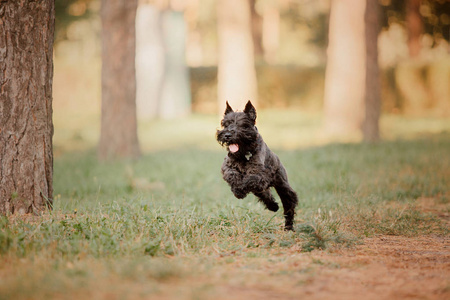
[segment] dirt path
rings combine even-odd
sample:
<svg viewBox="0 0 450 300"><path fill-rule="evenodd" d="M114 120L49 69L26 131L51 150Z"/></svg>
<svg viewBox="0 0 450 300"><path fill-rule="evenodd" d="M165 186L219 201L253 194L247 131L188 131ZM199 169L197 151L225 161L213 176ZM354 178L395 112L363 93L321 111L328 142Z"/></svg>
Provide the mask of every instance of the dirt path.
<svg viewBox="0 0 450 300"><path fill-rule="evenodd" d="M320 271L318 275L312 281L310 286L306 289L305 294L310 294L310 299L338 298L347 299L450 299L450 240L441 238L428 238L410 239L402 237L386 237L369 239L354 251L346 251L338 254L334 257L324 253L317 256L322 260L337 263L342 267L336 270L325 269Z"/></svg>
<svg viewBox="0 0 450 300"><path fill-rule="evenodd" d="M270 259L246 258L237 258L233 261L225 257L224 264L209 272L209 276L197 279L186 286L186 282L177 282L177 286L187 293L179 291L178 295L182 294L189 299L337 299L450 299L450 239L441 237L410 238L390 236L365 239L365 243L352 250L341 250L331 253L324 251L317 251L309 254L287 252L274 254Z"/></svg>
<svg viewBox="0 0 450 300"><path fill-rule="evenodd" d="M116 266L93 260L89 266L94 272L73 276L77 266L67 265L59 272L62 282L56 281L54 273L40 273L35 266L19 261L7 265L3 271L4 279L13 274L13 280L3 286L4 296L0 291L0 299L152 299L201 300L256 299L260 300L279 299L410 299L450 299L450 237L430 237L410 238L394 236L384 236L375 238L366 239L363 244L351 249L344 249L332 251L314 251L310 253L300 252L300 248L246 249L241 252L202 258L154 258L162 262L151 266L161 269L158 277L152 276L151 270L144 271L139 269L137 265L126 268L123 261ZM20 274L28 274L28 281L22 282ZM48 281L41 277L47 274L51 275ZM51 286L55 283L60 284L55 289ZM35 280L40 285L32 285ZM47 270L44 261L43 269ZM86 262L80 262L84 267ZM174 266L178 267L172 272Z"/></svg>

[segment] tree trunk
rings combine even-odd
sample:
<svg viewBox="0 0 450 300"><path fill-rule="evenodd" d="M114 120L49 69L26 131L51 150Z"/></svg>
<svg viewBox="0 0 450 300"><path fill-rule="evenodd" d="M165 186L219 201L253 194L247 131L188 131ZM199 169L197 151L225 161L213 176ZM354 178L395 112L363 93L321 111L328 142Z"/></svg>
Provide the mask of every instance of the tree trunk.
<svg viewBox="0 0 450 300"><path fill-rule="evenodd" d="M189 77L189 72L187 67L185 58L186 54L185 47L185 43L186 27L183 13L171 10L167 10L162 13L162 20L163 38L165 50L165 60L164 79L162 85L161 96L159 108L159 116L164 119L172 119L190 114L191 110L191 97Z"/></svg>
<svg viewBox="0 0 450 300"><path fill-rule="evenodd" d="M0 215L15 213L21 214L30 213L36 214L52 206L53 188L52 184L53 170L52 140L53 134L52 111L53 46L54 32L54 0L28 1L0 1L0 184Z"/></svg>
<svg viewBox="0 0 450 300"><path fill-rule="evenodd" d="M250 7L249 0L218 0L218 31L219 51L218 74L218 89L219 113L222 114L225 109L225 102L228 101L233 108L243 109L247 101L257 102L257 86L256 73L254 63L254 57L250 16Z"/></svg>
<svg viewBox="0 0 450 300"><path fill-rule="evenodd" d="M419 56L421 49L421 43L420 41L423 30L423 24L422 19L420 14L420 10L421 0L407 0L406 7L406 20L408 36L408 43L409 53L410 57L414 58Z"/></svg>
<svg viewBox="0 0 450 300"><path fill-rule="evenodd" d="M258 60L264 57L264 51L262 41L262 28L263 20L261 15L257 12L256 7L256 0L250 0L251 21L252 31L252 37L254 49L254 53L255 57Z"/></svg>
<svg viewBox="0 0 450 300"><path fill-rule="evenodd" d="M379 5L378 0L366 0L365 21L365 35L366 57L365 95L365 118L363 126L363 132L364 140L368 142L374 142L379 140L379 124L380 108L381 104L380 99L380 80L378 60L378 46L379 24Z"/></svg>
<svg viewBox="0 0 450 300"><path fill-rule="evenodd" d="M160 10L153 5L149 4L142 4L138 7L136 19L136 81L137 85L136 94L137 116L143 120L147 120L152 119L158 116L163 81L164 79L165 57L165 53L162 29L161 14Z"/></svg>
<svg viewBox="0 0 450 300"><path fill-rule="evenodd" d="M364 117L365 60L364 23L365 1L357 0L333 0L331 6L329 33L328 60L326 69L324 103L325 125L326 130L330 133L340 135L345 135L360 132Z"/></svg>
<svg viewBox="0 0 450 300"><path fill-rule="evenodd" d="M139 144L137 135L136 102L135 59L135 19L137 7L137 0L102 0L101 5L102 33L102 104L101 131L98 154L100 160L106 160L116 158L136 158L140 155Z"/></svg>
<svg viewBox="0 0 450 300"><path fill-rule="evenodd" d="M277 60L277 54L279 46L280 24L280 15L279 8L274 4L265 7L263 12L262 29L262 41L263 47L264 57L267 62L271 64L275 64Z"/></svg>

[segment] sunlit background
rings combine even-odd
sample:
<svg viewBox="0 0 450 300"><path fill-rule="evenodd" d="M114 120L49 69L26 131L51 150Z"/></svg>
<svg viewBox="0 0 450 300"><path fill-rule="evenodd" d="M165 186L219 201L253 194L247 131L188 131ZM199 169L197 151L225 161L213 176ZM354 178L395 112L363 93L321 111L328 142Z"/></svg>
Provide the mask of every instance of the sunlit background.
<svg viewBox="0 0 450 300"><path fill-rule="evenodd" d="M144 152L179 146L219 147L213 139L218 122L217 64L219 59L218 24L218 0L143 1L139 3L136 19L136 65L138 130L141 146ZM334 138L322 132L325 70L326 70L330 1L251 0L251 18L254 58L257 81L257 107L260 117L258 121L269 142L276 148L294 148L327 143ZM409 15L404 1L382 0L380 18L382 28L378 41L381 82L382 115L380 124L381 138L386 139L400 138L427 132L440 132L449 128L448 118L450 103L450 71L449 38L450 18L448 1L422 1L418 9L421 18L417 35L418 45L408 44ZM65 151L93 148L97 145L100 132L101 78L101 28L99 0L56 0L56 37L54 57L54 93L55 155ZM164 79L164 61L179 60L187 67L186 77L181 79L189 83L175 95L188 103L188 110L161 112L154 108L155 91ZM171 58L167 53L168 44L176 48ZM189 137L178 129L188 129ZM160 28L164 22L166 31Z"/></svg>

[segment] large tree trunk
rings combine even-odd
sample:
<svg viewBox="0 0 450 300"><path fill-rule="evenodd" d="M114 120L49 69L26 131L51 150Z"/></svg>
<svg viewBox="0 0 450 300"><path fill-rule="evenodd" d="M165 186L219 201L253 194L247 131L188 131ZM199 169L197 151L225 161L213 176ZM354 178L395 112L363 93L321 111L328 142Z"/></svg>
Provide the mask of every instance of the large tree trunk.
<svg viewBox="0 0 450 300"><path fill-rule="evenodd" d="M219 112L221 115L225 109L225 102L228 101L233 108L243 109L247 101L257 102L257 86L256 73L254 63L254 56L250 15L250 7L249 0L218 0L218 29L219 51L218 74L218 90Z"/></svg>
<svg viewBox="0 0 450 300"><path fill-rule="evenodd" d="M140 154L137 132L136 107L135 55L135 19L137 7L137 0L102 0L101 5L102 33L102 103L101 132L98 153L99 159L104 160L116 158L137 158Z"/></svg>
<svg viewBox="0 0 450 300"><path fill-rule="evenodd" d="M378 45L379 23L379 5L378 0L366 0L365 25L366 64L365 89L365 118L363 126L363 132L364 140L368 142L374 142L379 140L379 121L381 101L380 90L380 80L378 60Z"/></svg>
<svg viewBox="0 0 450 300"><path fill-rule="evenodd" d="M39 213L52 205L53 189L52 183L53 169L52 139L53 135L52 110L53 49L54 27L54 0L28 1L0 1L0 144L0 215L15 213L21 214L30 213Z"/></svg>
<svg viewBox="0 0 450 300"><path fill-rule="evenodd" d="M334 134L343 135L352 134L360 131L364 118L364 104L365 66L364 17L366 2L359 0L333 0L331 6L329 33L328 59L326 71L324 103L325 123L326 130L330 133Z"/></svg>

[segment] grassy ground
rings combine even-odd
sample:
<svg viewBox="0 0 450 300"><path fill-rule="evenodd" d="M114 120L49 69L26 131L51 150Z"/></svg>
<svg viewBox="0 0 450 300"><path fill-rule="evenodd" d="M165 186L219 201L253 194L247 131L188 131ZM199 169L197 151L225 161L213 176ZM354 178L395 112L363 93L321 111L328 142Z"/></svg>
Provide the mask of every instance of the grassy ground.
<svg viewBox="0 0 450 300"><path fill-rule="evenodd" d="M265 211L252 195L243 200L235 199L220 174L220 166L225 153L213 139L218 118L201 116L172 122L162 121L141 124L140 135L145 155L138 161L97 163L94 149L96 121L92 121L91 127L68 127L56 117L54 182L55 200L53 212L42 216L4 217L0 219L0 299L73 299L83 297L107 299L161 298L208 299L212 297L224 299L231 289L239 297L261 297L256 290L265 292L266 299L282 294L287 298L295 295L281 293L287 288L305 287L324 270L340 269L347 265L338 259L324 259L320 253L336 254L345 249L357 249L371 239L387 235L416 240L425 237L438 238L448 247L448 230L450 171L450 121L427 119L413 120L392 116L382 119L385 141L375 145L344 143L327 144L320 132L320 117L293 112L261 112L259 128L270 147L276 151L287 168L290 180L300 199L294 232L283 232L283 214ZM448 280L442 295L448 295L450 284Z"/></svg>

